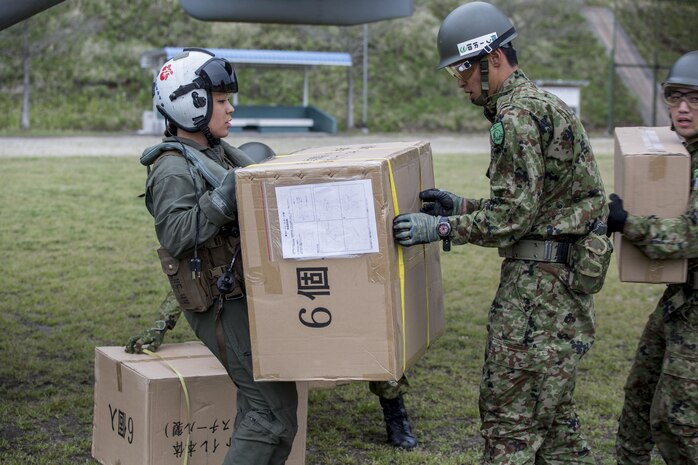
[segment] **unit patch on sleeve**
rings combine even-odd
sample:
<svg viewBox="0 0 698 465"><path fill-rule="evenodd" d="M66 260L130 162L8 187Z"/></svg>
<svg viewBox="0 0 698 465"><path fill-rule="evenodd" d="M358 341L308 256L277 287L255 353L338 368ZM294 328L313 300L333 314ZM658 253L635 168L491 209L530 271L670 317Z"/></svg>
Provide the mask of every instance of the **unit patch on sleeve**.
<svg viewBox="0 0 698 465"><path fill-rule="evenodd" d="M504 128L502 123L499 121L492 125L490 129L490 136L491 140L494 145L501 145L504 140Z"/></svg>

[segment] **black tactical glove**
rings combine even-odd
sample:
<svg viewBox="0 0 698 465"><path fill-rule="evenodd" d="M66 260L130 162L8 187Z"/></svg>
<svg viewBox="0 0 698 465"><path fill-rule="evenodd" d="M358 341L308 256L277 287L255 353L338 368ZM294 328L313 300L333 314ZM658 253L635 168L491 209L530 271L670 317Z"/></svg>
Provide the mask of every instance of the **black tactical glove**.
<svg viewBox="0 0 698 465"><path fill-rule="evenodd" d="M461 197L444 190L433 188L422 191L419 195L421 200L425 202L421 209L422 212L434 216L450 216L462 214L464 199Z"/></svg>
<svg viewBox="0 0 698 465"><path fill-rule="evenodd" d="M428 243L440 240L437 230L437 225L440 217L433 216L423 213L408 213L399 215L393 219L393 232L395 241L402 246L408 246Z"/></svg>
<svg viewBox="0 0 698 465"><path fill-rule="evenodd" d="M609 214L607 224L608 227L607 232L608 237L613 232L622 232L628 216L628 212L623 207L623 201L617 194L613 193L609 197L610 201L609 206Z"/></svg>

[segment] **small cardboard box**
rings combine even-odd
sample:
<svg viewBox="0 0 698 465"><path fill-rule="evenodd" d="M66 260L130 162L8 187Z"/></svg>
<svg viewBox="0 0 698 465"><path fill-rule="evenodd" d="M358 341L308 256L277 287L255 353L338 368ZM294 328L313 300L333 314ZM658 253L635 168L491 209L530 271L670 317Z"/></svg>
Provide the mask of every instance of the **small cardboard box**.
<svg viewBox="0 0 698 465"><path fill-rule="evenodd" d="M427 142L397 142L365 145L323 147L306 149L237 171L237 189L245 280L249 306L255 380L396 380L423 355L427 348L445 331L439 255L441 243L402 248L395 245L391 226L397 213L417 212L420 208L419 191L434 186L431 148Z"/></svg>
<svg viewBox="0 0 698 465"><path fill-rule="evenodd" d="M614 179L616 192L623 200L624 208L631 213L644 216L653 215L665 218L676 217L686 212L690 191L690 156L676 134L667 127L623 127L615 129ZM687 278L687 259L651 260L638 248L620 234L615 234L615 249L619 271L620 280L626 282L661 283L685 282Z"/></svg>
<svg viewBox="0 0 698 465"><path fill-rule="evenodd" d="M236 388L220 363L201 342L186 343L161 345L155 356L140 354L126 354L123 347L97 347L95 351L95 389L92 456L103 465L181 465L188 452L188 465L221 464L229 448L235 418ZM299 383L298 432L287 465L302 465L305 461L305 447L307 420L307 400L308 388L306 383ZM179 374L185 383L189 406L187 410L187 399Z"/></svg>

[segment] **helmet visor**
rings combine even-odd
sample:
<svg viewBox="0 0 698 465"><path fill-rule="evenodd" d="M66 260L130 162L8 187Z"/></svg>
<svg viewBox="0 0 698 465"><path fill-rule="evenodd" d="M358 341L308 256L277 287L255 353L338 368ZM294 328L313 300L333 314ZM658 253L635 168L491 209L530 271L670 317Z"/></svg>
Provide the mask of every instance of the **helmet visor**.
<svg viewBox="0 0 698 465"><path fill-rule="evenodd" d="M238 93L238 85L235 72L230 62L221 58L213 58L201 66L195 73L202 77L212 92L233 93Z"/></svg>

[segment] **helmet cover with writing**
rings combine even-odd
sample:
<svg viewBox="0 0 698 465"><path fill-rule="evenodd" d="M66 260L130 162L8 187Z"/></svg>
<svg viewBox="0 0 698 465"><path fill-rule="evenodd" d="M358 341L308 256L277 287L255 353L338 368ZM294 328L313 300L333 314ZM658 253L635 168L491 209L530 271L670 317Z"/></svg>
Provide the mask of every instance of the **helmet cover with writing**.
<svg viewBox="0 0 698 465"><path fill-rule="evenodd" d="M235 93L239 90L237 80L232 64L224 59L215 57L212 53L202 49L187 48L166 62L155 77L153 84L153 98L155 106L162 115L178 127L189 132L203 131L207 129L212 113L212 92Z"/></svg>
<svg viewBox="0 0 698 465"><path fill-rule="evenodd" d="M478 61L483 56L495 49L511 42L517 35L516 29L508 17L493 5L485 2L477 1L461 5L453 10L442 22L437 37L437 46L440 58L437 68L441 69L467 59Z"/></svg>

